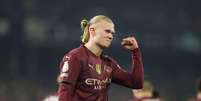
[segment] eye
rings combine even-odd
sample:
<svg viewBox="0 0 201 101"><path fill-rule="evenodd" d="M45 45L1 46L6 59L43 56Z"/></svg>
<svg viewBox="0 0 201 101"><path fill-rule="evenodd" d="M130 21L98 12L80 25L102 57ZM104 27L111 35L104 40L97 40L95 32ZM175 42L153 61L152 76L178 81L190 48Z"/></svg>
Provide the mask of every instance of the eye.
<svg viewBox="0 0 201 101"><path fill-rule="evenodd" d="M105 31L106 33L110 33L114 35L115 34L112 30L106 29Z"/></svg>

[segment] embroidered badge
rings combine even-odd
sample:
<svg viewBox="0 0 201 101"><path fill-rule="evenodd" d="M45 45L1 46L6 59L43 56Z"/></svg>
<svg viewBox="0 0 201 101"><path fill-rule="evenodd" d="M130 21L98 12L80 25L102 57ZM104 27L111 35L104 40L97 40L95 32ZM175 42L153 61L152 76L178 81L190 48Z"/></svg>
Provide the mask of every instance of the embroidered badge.
<svg viewBox="0 0 201 101"><path fill-rule="evenodd" d="M96 64L95 66L96 72L100 75L102 70L101 69L101 65L100 64Z"/></svg>
<svg viewBox="0 0 201 101"><path fill-rule="evenodd" d="M69 69L68 61L65 61L63 67L62 68L62 72L67 72Z"/></svg>

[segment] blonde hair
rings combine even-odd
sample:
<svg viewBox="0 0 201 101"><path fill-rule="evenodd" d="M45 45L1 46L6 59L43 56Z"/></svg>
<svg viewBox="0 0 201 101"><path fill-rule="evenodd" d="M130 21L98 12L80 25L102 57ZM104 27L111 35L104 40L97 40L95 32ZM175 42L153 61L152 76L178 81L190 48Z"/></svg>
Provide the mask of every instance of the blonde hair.
<svg viewBox="0 0 201 101"><path fill-rule="evenodd" d="M84 44L87 43L90 37L89 33L89 29L90 25L94 24L103 20L109 22L110 23L114 23L112 21L109 17L102 15L96 15L98 16L94 16L91 20L90 18L90 21L88 21L85 19L82 20L80 24L81 26L82 32L83 30L83 35L81 36L81 40Z"/></svg>
<svg viewBox="0 0 201 101"><path fill-rule="evenodd" d="M153 91L154 89L154 87L151 81L146 81L145 79L142 90L149 91Z"/></svg>

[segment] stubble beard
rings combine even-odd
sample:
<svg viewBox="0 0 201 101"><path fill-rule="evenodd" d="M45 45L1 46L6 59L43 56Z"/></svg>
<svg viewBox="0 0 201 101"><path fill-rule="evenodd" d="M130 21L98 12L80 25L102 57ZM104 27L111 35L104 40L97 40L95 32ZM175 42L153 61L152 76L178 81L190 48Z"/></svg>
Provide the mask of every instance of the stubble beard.
<svg viewBox="0 0 201 101"><path fill-rule="evenodd" d="M108 48L110 45L110 44L106 46L107 45L103 45L100 43L96 43L96 45L102 49Z"/></svg>

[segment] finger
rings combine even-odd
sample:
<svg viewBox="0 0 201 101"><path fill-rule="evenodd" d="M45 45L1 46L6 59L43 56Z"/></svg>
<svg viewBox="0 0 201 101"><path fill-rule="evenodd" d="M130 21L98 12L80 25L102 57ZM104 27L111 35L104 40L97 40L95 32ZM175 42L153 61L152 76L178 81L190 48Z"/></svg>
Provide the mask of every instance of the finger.
<svg viewBox="0 0 201 101"><path fill-rule="evenodd" d="M134 39L129 38L127 39L122 40L123 42L130 43L134 42Z"/></svg>
<svg viewBox="0 0 201 101"><path fill-rule="evenodd" d="M122 40L121 45L123 45L127 42L123 41Z"/></svg>
<svg viewBox="0 0 201 101"><path fill-rule="evenodd" d="M135 38L133 37L129 37L122 39L122 41L127 40L128 41L135 40Z"/></svg>
<svg viewBox="0 0 201 101"><path fill-rule="evenodd" d="M132 39L128 38L124 38L124 39L121 40L123 41L130 41Z"/></svg>
<svg viewBox="0 0 201 101"><path fill-rule="evenodd" d="M132 45L132 42L128 40L124 41L121 43L123 46L128 45L130 45L128 46Z"/></svg>

